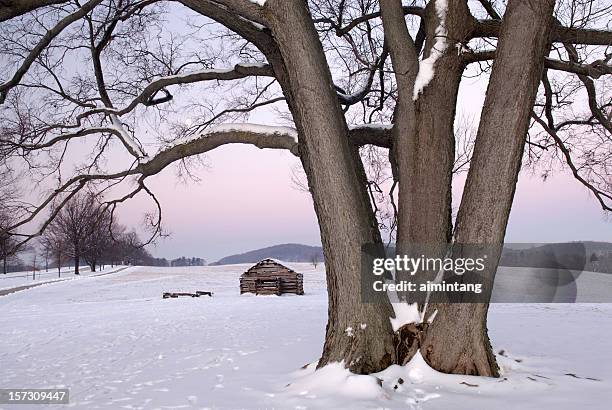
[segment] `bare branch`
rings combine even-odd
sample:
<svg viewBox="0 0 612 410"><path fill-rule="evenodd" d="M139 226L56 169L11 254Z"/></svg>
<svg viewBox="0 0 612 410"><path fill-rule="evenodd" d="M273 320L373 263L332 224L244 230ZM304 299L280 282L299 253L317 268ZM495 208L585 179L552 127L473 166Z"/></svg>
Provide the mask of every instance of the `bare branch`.
<svg viewBox="0 0 612 410"><path fill-rule="evenodd" d="M612 45L612 31L580 28L566 27L556 23L553 28L552 37L552 42L592 45L601 45L605 46ZM501 20L480 20L475 23L472 38L481 37L498 37L501 25Z"/></svg>
<svg viewBox="0 0 612 410"><path fill-rule="evenodd" d="M612 66L602 59L594 61L588 64L583 64L571 61L563 61L547 57L545 59L545 67L550 69L572 73L591 77L596 79L604 75L608 75L612 74ZM495 50L488 50L479 52L467 53L462 54L463 61L467 64L477 62L492 60L495 58Z"/></svg>
<svg viewBox="0 0 612 410"><path fill-rule="evenodd" d="M270 65L258 65L236 64L233 69L206 70L177 75L158 78L145 87L138 97L137 97L124 108L119 110L98 109L90 111L91 114L103 112L113 112L120 116L132 111L138 104L153 105L151 102L156 93L171 85L176 85L187 84L204 81L217 80L232 80L241 79L253 76L273 77L274 73Z"/></svg>
<svg viewBox="0 0 612 410"><path fill-rule="evenodd" d="M374 124L367 124L360 126L351 128L349 132L351 141L355 146L372 145L384 148L391 148L392 144L392 133L391 126L378 125Z"/></svg>
<svg viewBox="0 0 612 410"><path fill-rule="evenodd" d="M343 27L339 27L333 20L325 18L315 20L315 23L326 23L331 25L335 30L337 36L340 37L345 35L355 28L358 25L380 17L382 12L377 11L372 13L371 13L360 16L354 19L347 24ZM405 15L416 15L422 18L425 13L425 9L421 7L415 6L402 6L404 16Z"/></svg>
<svg viewBox="0 0 612 410"><path fill-rule="evenodd" d="M75 12L63 18L41 38L37 45L33 48L14 74L12 78L0 85L0 104L3 104L6 99L7 94L9 90L18 84L34 62L47 46L67 27L83 17L95 7L103 1L101 0L90 0Z"/></svg>
<svg viewBox="0 0 612 410"><path fill-rule="evenodd" d="M570 150L566 146L555 130L549 127L547 123L542 120L535 112L532 112L531 116L553 139L561 151L566 162L572 172L574 178L592 192L600 204L603 210L612 211L612 206L605 201L612 201L612 195L609 194L597 188L583 177L579 172L578 168L574 163Z"/></svg>

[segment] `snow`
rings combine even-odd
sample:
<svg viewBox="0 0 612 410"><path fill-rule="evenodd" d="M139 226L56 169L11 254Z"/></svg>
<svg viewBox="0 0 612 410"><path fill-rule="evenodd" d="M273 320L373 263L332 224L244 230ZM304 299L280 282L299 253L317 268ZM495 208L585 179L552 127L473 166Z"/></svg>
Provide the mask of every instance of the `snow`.
<svg viewBox="0 0 612 410"><path fill-rule="evenodd" d="M218 132L229 132L233 131L246 132L271 135L289 135L297 142L298 133L295 128L280 126L271 126L259 124L247 123L226 123L218 125L207 130L205 134L210 134Z"/></svg>
<svg viewBox="0 0 612 410"><path fill-rule="evenodd" d="M332 396L337 396L341 398L353 400L375 399L379 398L383 400L386 396L380 387L375 376L368 376L356 375L347 370L343 362L337 362L326 365L316 372L314 366L310 366L302 372L296 373L297 377L286 389L285 395L303 397L311 400L321 396L327 397Z"/></svg>
<svg viewBox="0 0 612 410"><path fill-rule="evenodd" d="M457 42L455 45L455 47L457 50L457 55L460 56L470 51L468 47L462 43L461 42Z"/></svg>
<svg viewBox="0 0 612 410"><path fill-rule="evenodd" d="M211 74L223 74L230 73L240 68L262 68L266 66L266 63L239 63L232 67L211 69L197 70L185 73L178 74L160 77L148 85L148 87L157 82L180 79L198 75Z"/></svg>
<svg viewBox="0 0 612 410"><path fill-rule="evenodd" d="M393 128L393 124L368 123L366 124L354 125L350 125L349 128L350 130L361 129L365 129L386 130L390 130Z"/></svg>
<svg viewBox="0 0 612 410"><path fill-rule="evenodd" d="M265 5L266 1L267 0L250 0L250 2L251 2L258 5L263 7Z"/></svg>
<svg viewBox="0 0 612 410"><path fill-rule="evenodd" d="M79 266L80 275L74 275L74 267L62 267L59 274L56 268L49 268L49 270L41 269L36 271L34 276L32 271L12 272L5 275L0 275L0 291L21 286L27 286L42 283L73 279L77 279L92 275L103 274L124 268L123 266L116 266L112 269L109 265L103 270L95 272L91 272L89 266Z"/></svg>
<svg viewBox="0 0 612 410"><path fill-rule="evenodd" d="M206 129L203 133L187 138L178 138L164 148L168 149L171 147L188 143L191 141L206 137L216 133L239 132L245 132L275 136L289 136L297 145L298 139L298 134L295 128L280 126L271 126L259 124L247 123L224 123Z"/></svg>
<svg viewBox="0 0 612 410"><path fill-rule="evenodd" d="M435 41L428 57L420 61L419 66L419 70L415 82L413 93L413 100L416 101L425 88L434 77L436 61L443 55L448 45L447 42L446 15L448 8L447 0L434 0L436 12L439 20L439 24L435 31Z"/></svg>
<svg viewBox="0 0 612 410"><path fill-rule="evenodd" d="M115 130L119 134L121 139L128 149L132 151L131 154L135 155L138 158L147 158L148 154L144 151L134 138L126 131L124 126L117 115L111 112L110 116L112 123L111 128Z"/></svg>
<svg viewBox="0 0 612 410"><path fill-rule="evenodd" d="M392 327L395 332L399 330L403 326L407 324L414 323L422 323L421 315L418 309L418 305L416 303L394 302L392 305L394 311L395 317L390 319Z"/></svg>
<svg viewBox="0 0 612 410"><path fill-rule="evenodd" d="M132 267L109 275L52 283L0 297L0 386L55 387L65 386L70 389L71 409L263 408L414 409L576 409L607 409L612 398L612 353L608 343L612 336L612 304L491 304L488 326L497 355L503 375L498 379L442 374L430 368L419 354L405 366L392 366L379 373L366 376L351 374L342 363L331 363L315 372L324 337L328 302L323 265L314 269L310 263L282 263L304 275L305 296L285 295L279 297L239 296L238 279L252 264L175 268ZM162 291L213 290L214 297L162 299ZM601 276L584 273L595 286Z"/></svg>

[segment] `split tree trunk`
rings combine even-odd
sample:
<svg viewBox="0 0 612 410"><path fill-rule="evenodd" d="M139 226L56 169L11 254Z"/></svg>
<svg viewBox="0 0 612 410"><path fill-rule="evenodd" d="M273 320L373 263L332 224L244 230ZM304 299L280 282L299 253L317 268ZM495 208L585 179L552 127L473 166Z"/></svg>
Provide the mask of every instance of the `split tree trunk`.
<svg viewBox="0 0 612 410"><path fill-rule="evenodd" d="M469 39L473 21L464 0L450 0L443 24L438 15L434 1L428 3L425 13L426 25L428 29L423 58L427 58L435 46L441 51L436 42L439 38L436 30L441 23L447 31L447 43L443 55L435 62L434 69L435 74L415 101L413 89L418 69L418 55L407 29L399 0L381 0L381 9L386 41L389 47L398 86L399 96L394 118L394 154L400 180L399 189L397 250L399 254L409 251L411 245L445 245L450 241L452 228L451 215L451 194L455 147L454 124L458 90L464 68L464 64L456 49L455 44ZM423 326L407 326L399 332L398 364L403 364L410 360L419 347ZM438 246L438 251L443 252L444 246Z"/></svg>
<svg viewBox="0 0 612 410"><path fill-rule="evenodd" d="M433 77L413 103L415 112L415 126L413 135L403 136L397 140L397 152L400 175L398 238L398 244L446 244L451 238L451 190L455 148L454 123L458 90L464 65L455 47L455 43L468 39L471 27L470 15L464 0L449 0L444 23L447 31L447 44L443 54L435 63ZM425 17L428 29L423 58L428 58L434 47L441 48L436 43L440 34L435 34L440 20L435 8L436 1L428 2ZM413 99L413 87L399 91L407 98ZM408 121L403 118L397 118L396 121Z"/></svg>
<svg viewBox="0 0 612 410"><path fill-rule="evenodd" d="M503 240L518 177L531 110L534 103L543 67L544 57L548 50L554 0L510 0L506 9L499 38L496 58L493 66L470 167L457 219L455 241L461 244L488 244L501 246ZM437 305L438 312L435 319L427 331L421 351L426 361L433 367L443 372L491 376L499 376L498 367L488 338L486 323L488 303L465 303ZM495 268L498 260L492 261Z"/></svg>
<svg viewBox="0 0 612 410"><path fill-rule="evenodd" d="M282 57L282 67L279 60L269 59L278 75L300 136L300 157L306 173L319 224L326 265L328 296L328 320L324 349L318 367L341 360L350 370L357 373L370 373L382 370L394 362L393 335L389 320L392 310L385 294L377 303L361 303L361 245L368 243L382 243L377 225L366 190L360 159L349 143L347 125L339 104L325 56L306 4L305 0L269 0L266 8L269 13L270 28Z"/></svg>

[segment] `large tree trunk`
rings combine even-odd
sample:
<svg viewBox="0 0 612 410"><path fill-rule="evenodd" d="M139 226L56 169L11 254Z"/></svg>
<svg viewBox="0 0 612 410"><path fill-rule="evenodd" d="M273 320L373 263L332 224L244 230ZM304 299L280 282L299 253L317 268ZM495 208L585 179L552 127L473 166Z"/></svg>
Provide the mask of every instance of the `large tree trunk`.
<svg viewBox="0 0 612 410"><path fill-rule="evenodd" d="M464 41L469 35L471 24L466 3L462 0L449 0L444 25L447 31L447 44L443 55L435 62L433 78L424 88L414 103L415 115L415 127L413 135L398 138L396 153L398 160L400 174L398 240L400 246L404 244L440 244L448 242L451 236L451 188L455 146L454 123L458 90L464 65L456 50L454 42ZM423 58L427 59L434 48L441 48L436 42L440 36L435 32L441 21L435 8L436 2L428 2L425 18L428 29ZM402 91L405 98L413 98L413 87ZM405 121L407 119L399 118L395 120Z"/></svg>
<svg viewBox="0 0 612 410"><path fill-rule="evenodd" d="M270 60L279 76L300 136L300 157L307 176L319 224L326 265L329 305L325 344L319 367L335 361L343 361L350 370L357 373L372 373L388 366L394 362L393 336L390 324L391 308L385 294L378 303L361 303L361 245L368 243L381 243L380 235L364 184L363 171L358 157L348 141L348 129L335 92L330 72L316 31L304 0L269 0L270 26L284 63L280 68L278 61Z"/></svg>
<svg viewBox="0 0 612 410"><path fill-rule="evenodd" d="M473 22L464 0L449 0L443 24L447 32L448 42L442 56L435 62L434 69L435 74L415 100L413 88L418 69L418 56L407 30L399 0L381 0L382 18L398 85L399 96L394 119L394 154L400 182L399 187L397 253L410 252L411 246L445 245L451 238L451 189L454 160L454 125L457 96L464 64L457 52L454 42L462 42L469 38ZM408 361L419 348L422 326L407 325L399 334L398 363L402 364ZM441 52L436 30L441 23L441 17L436 9L436 2L428 2L425 17L428 30L423 59L428 58L435 46ZM430 251L444 252L444 246L430 247ZM420 276L429 274L421 271ZM430 257L444 256L431 254Z"/></svg>
<svg viewBox="0 0 612 410"><path fill-rule="evenodd" d="M544 57L548 48L554 0L510 0L505 12L496 55L483 109L470 167L457 219L455 242L461 244L502 245L520 167L530 114L535 98L543 67ZM444 372L492 376L499 376L498 368L488 337L486 323L488 303L457 303L435 306L438 312L427 332L421 350L426 361L433 367ZM496 268L498 259L489 262Z"/></svg>

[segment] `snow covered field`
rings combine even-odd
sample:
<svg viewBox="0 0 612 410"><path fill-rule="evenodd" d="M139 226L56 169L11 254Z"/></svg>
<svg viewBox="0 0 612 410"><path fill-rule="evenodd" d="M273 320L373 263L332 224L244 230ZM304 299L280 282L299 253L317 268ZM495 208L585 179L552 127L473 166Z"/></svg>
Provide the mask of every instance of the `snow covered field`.
<svg viewBox="0 0 612 410"><path fill-rule="evenodd" d="M0 388L36 388L69 387L71 407L82 409L204 409L305 409L309 408L392 409L607 409L612 398L612 304L494 304L489 312L489 325L495 351L504 350L498 357L504 373L500 380L438 374L417 358L406 367L393 366L378 376L384 380L381 388L373 376L355 376L332 364L313 375L313 365L301 370L302 365L316 361L323 343L327 305L323 267L314 270L310 264L289 264L304 275L305 296L239 296L238 277L250 265L180 268L133 267L110 275L53 283L0 297ZM161 299L162 291L193 291L197 290L214 291L214 297ZM43 406L16 405L16 409L39 408Z"/></svg>
<svg viewBox="0 0 612 410"><path fill-rule="evenodd" d="M108 273L113 272L122 268L122 266L111 267L108 265L103 269L93 273L88 266L80 266L80 276L74 275L74 267L62 267L58 273L57 268L46 270L42 269L35 272L30 271L12 272L5 274L0 274L0 291L21 286L27 286L36 284L69 279L77 279L81 277Z"/></svg>

